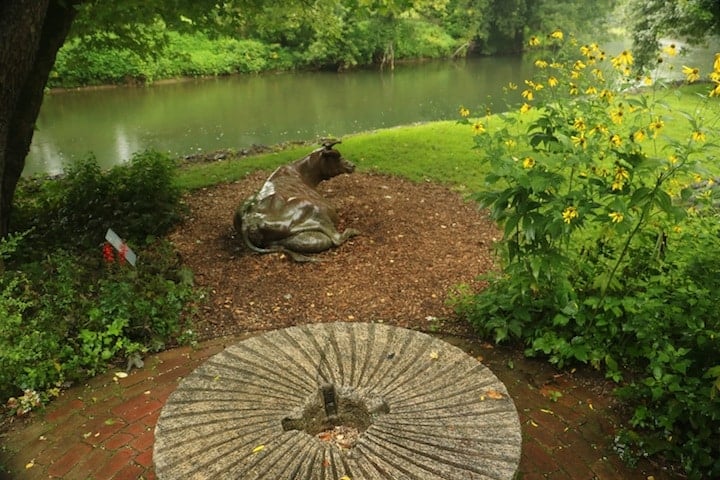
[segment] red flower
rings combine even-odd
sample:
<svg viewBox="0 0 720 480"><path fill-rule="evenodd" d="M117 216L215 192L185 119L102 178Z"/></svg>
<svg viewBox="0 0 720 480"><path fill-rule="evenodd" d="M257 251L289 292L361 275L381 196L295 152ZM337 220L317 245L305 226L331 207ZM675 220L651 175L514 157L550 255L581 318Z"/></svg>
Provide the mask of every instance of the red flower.
<svg viewBox="0 0 720 480"><path fill-rule="evenodd" d="M118 261L121 265L125 263L126 259L126 255L128 251L128 249L127 245L123 242L121 245L119 250Z"/></svg>
<svg viewBox="0 0 720 480"><path fill-rule="evenodd" d="M106 242L103 246L102 251L103 256L104 260L108 263L113 263L115 259L114 257L114 253L112 245Z"/></svg>

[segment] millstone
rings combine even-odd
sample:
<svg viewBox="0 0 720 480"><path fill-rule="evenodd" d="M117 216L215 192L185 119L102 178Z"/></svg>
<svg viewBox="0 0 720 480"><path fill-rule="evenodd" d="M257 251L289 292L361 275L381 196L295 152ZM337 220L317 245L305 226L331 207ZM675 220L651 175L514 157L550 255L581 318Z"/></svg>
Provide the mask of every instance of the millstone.
<svg viewBox="0 0 720 480"><path fill-rule="evenodd" d="M505 388L490 370L458 348L426 334L400 328L368 323L334 323L297 326L264 334L239 342L209 359L181 382L162 410L155 432L154 460L158 479L272 479L335 480L512 479L517 469L522 445L517 411Z"/></svg>

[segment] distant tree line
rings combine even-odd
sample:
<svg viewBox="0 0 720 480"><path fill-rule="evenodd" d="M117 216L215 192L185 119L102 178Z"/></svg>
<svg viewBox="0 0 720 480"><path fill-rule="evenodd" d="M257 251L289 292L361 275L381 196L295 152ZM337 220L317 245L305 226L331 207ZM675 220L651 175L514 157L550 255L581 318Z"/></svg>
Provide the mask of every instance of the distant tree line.
<svg viewBox="0 0 720 480"><path fill-rule="evenodd" d="M218 4L201 13L177 13L177 20L169 23L161 7L154 13L146 6L141 13L99 1L83 3L51 80L52 84L103 82L103 69L110 72L107 79L162 77L187 74L215 74L277 69L328 69L341 70L370 65L392 68L396 60L424 58L445 58L479 54L485 55L518 53L522 51L530 35L561 28L569 31L596 32L604 28L607 15L588 16L588 3L592 3L592 11L609 13L618 0L595 0L591 2L575 0L315 0L307 2L274 2L238 1ZM117 23L118 8L128 20L122 26ZM148 3L158 6L170 3L157 0ZM121 63L128 65L128 71L123 73ZM137 52L151 52L150 58Z"/></svg>

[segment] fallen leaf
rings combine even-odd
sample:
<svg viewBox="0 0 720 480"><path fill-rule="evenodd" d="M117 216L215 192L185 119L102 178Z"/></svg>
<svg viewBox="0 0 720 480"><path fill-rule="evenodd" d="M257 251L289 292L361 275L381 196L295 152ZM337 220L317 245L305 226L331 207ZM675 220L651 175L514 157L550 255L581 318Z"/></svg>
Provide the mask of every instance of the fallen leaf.
<svg viewBox="0 0 720 480"><path fill-rule="evenodd" d="M589 402L588 406L590 410L594 410L594 408L591 402L590 404Z"/></svg>
<svg viewBox="0 0 720 480"><path fill-rule="evenodd" d="M550 410L546 409L542 408L544 409L540 409L541 412L546 413L552 415L554 415L554 412Z"/></svg>
<svg viewBox="0 0 720 480"><path fill-rule="evenodd" d="M437 360L439 357L439 355L438 351L431 351L429 355L430 359L435 360Z"/></svg>
<svg viewBox="0 0 720 480"><path fill-rule="evenodd" d="M349 476L345 475L339 478L341 479L338 480L351 480L351 478Z"/></svg>
<svg viewBox="0 0 720 480"><path fill-rule="evenodd" d="M27 469L30 469L34 467L35 466L34 461L34 459L33 459L25 465L26 470Z"/></svg>
<svg viewBox="0 0 720 480"><path fill-rule="evenodd" d="M120 372L116 372L115 375L118 378L124 378L128 377L128 374L126 372L118 371Z"/></svg>
<svg viewBox="0 0 720 480"><path fill-rule="evenodd" d="M490 389L485 392L488 398L496 400L503 399L504 395L500 392L495 390Z"/></svg>
<svg viewBox="0 0 720 480"><path fill-rule="evenodd" d="M535 421L531 420L530 421L530 422L533 427L537 427L539 426Z"/></svg>
<svg viewBox="0 0 720 480"><path fill-rule="evenodd" d="M263 445L257 445L252 451L253 454L257 453L263 450L266 447Z"/></svg>

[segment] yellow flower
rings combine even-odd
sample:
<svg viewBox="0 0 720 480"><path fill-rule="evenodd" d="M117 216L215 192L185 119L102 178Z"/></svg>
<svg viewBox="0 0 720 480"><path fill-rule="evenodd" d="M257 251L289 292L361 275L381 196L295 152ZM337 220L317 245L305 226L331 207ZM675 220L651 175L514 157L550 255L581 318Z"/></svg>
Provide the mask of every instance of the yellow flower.
<svg viewBox="0 0 720 480"><path fill-rule="evenodd" d="M697 68L690 67L686 66L682 66L682 72L686 77L686 81L687 79L688 83L693 83L700 79L699 69Z"/></svg>
<svg viewBox="0 0 720 480"><path fill-rule="evenodd" d="M671 57L673 57L677 55L677 50L676 45L673 43L664 47L662 51L666 54Z"/></svg>
<svg viewBox="0 0 720 480"><path fill-rule="evenodd" d="M579 91L578 87L576 84L572 83L570 85L569 91L570 95L578 95Z"/></svg>
<svg viewBox="0 0 720 480"><path fill-rule="evenodd" d="M607 89L604 89L600 92L599 97L604 100L608 103L612 103L612 102L614 98L614 94L611 90Z"/></svg>
<svg viewBox="0 0 720 480"><path fill-rule="evenodd" d="M643 142L646 136L644 129L640 129L638 130L632 134L632 137L633 141L638 142Z"/></svg>
<svg viewBox="0 0 720 480"><path fill-rule="evenodd" d="M587 65L580 60L577 60L574 64L573 69L578 71L586 68Z"/></svg>
<svg viewBox="0 0 720 480"><path fill-rule="evenodd" d="M583 131L586 130L586 126L585 121L581 118L576 118L573 123L573 128L574 128L579 131Z"/></svg>
<svg viewBox="0 0 720 480"><path fill-rule="evenodd" d="M552 76L551 75L548 79L548 85L551 87L556 87L559 83L558 79L556 77Z"/></svg>
<svg viewBox="0 0 720 480"><path fill-rule="evenodd" d="M573 221L571 220L578 218L579 215L576 207L572 206L568 206L563 210L562 214L562 218L565 223L569 224Z"/></svg>
<svg viewBox="0 0 720 480"><path fill-rule="evenodd" d="M643 79L643 84L646 86L651 86L653 83L653 79L649 76L645 76Z"/></svg>
<svg viewBox="0 0 720 480"><path fill-rule="evenodd" d="M550 34L550 36L551 38L559 40L563 40L564 36L562 31L558 29L554 31Z"/></svg>
<svg viewBox="0 0 720 480"><path fill-rule="evenodd" d="M620 106L610 112L610 116L613 123L617 124L621 124L623 120L623 108Z"/></svg>
<svg viewBox="0 0 720 480"><path fill-rule="evenodd" d="M517 145L517 142L513 139L508 139L503 143L505 144L507 148L512 149Z"/></svg>
<svg viewBox="0 0 720 480"><path fill-rule="evenodd" d="M534 47L540 45L540 41L538 37L536 36L531 36L528 42L530 46Z"/></svg>
<svg viewBox="0 0 720 480"><path fill-rule="evenodd" d="M602 135L606 135L608 132L608 127L603 124L597 124L591 131L591 133L598 133Z"/></svg>
<svg viewBox="0 0 720 480"><path fill-rule="evenodd" d="M586 94L589 95L593 95L597 94L597 88L591 85L585 91Z"/></svg>
<svg viewBox="0 0 720 480"><path fill-rule="evenodd" d="M518 86L512 82L509 82L508 87L509 90L517 90Z"/></svg>
<svg viewBox="0 0 720 480"><path fill-rule="evenodd" d="M481 134L485 132L486 131L485 127L482 123L478 121L473 124L472 127L474 134Z"/></svg>
<svg viewBox="0 0 720 480"><path fill-rule="evenodd" d="M591 71L591 72L599 82L604 82L604 75L601 69L596 68Z"/></svg>
<svg viewBox="0 0 720 480"><path fill-rule="evenodd" d="M610 138L610 142L613 146L618 147L622 144L622 138L617 134L613 134Z"/></svg>
<svg viewBox="0 0 720 480"><path fill-rule="evenodd" d="M694 131L691 136L692 140L699 142L705 142L706 140L706 136L704 132L700 131Z"/></svg>
<svg viewBox="0 0 720 480"><path fill-rule="evenodd" d="M656 138L660 130L664 127L664 123L661 119L657 118L652 122L650 123L649 128L653 135L653 138Z"/></svg>
<svg viewBox="0 0 720 480"><path fill-rule="evenodd" d="M615 172L615 178L618 179L626 180L630 178L630 175L628 170L623 167L617 167L616 171Z"/></svg>
<svg viewBox="0 0 720 480"><path fill-rule="evenodd" d="M716 53L714 59L713 68L714 72L720 72L720 53Z"/></svg>
<svg viewBox="0 0 720 480"><path fill-rule="evenodd" d="M614 191L623 189L626 180L628 180L630 176L628 171L622 167L617 167L614 175L614 179L611 185L612 190Z"/></svg>
<svg viewBox="0 0 720 480"><path fill-rule="evenodd" d="M679 159L676 154L673 154L668 157L669 164L674 165L678 163Z"/></svg>
<svg viewBox="0 0 720 480"><path fill-rule="evenodd" d="M614 67L619 68L629 66L634 63L634 59L632 54L629 50L625 50L615 57L613 57L611 61Z"/></svg>
<svg viewBox="0 0 720 480"><path fill-rule="evenodd" d="M529 101L532 101L534 97L533 91L528 89L529 90L524 90L521 94L522 97Z"/></svg>
<svg viewBox="0 0 720 480"><path fill-rule="evenodd" d="M613 223L620 223L623 221L624 217L623 213L615 211L608 214L608 215L611 219L612 224Z"/></svg>
<svg viewBox="0 0 720 480"><path fill-rule="evenodd" d="M470 114L470 110L462 106L459 109L459 113L461 117L465 118L469 116Z"/></svg>
<svg viewBox="0 0 720 480"><path fill-rule="evenodd" d="M581 77L581 73L579 71L575 70L574 70L570 72L570 78L574 80L576 80L580 78Z"/></svg>
<svg viewBox="0 0 720 480"><path fill-rule="evenodd" d="M714 87L711 91L709 95L710 97L719 96L720 96L720 82L715 82L715 86Z"/></svg>
<svg viewBox="0 0 720 480"><path fill-rule="evenodd" d="M532 157L525 157L523 160L522 165L524 169L530 169L534 167L536 162L535 161Z"/></svg>
<svg viewBox="0 0 720 480"><path fill-rule="evenodd" d="M535 61L534 65L538 68L543 69L548 67L548 62L544 60L539 59Z"/></svg>
<svg viewBox="0 0 720 480"><path fill-rule="evenodd" d="M571 140L573 144L580 147L584 149L587 147L587 140L584 134L585 133L581 133L577 136L571 136Z"/></svg>
<svg viewBox="0 0 720 480"><path fill-rule="evenodd" d="M520 109L520 113L526 113L532 108L530 104L524 102Z"/></svg>

